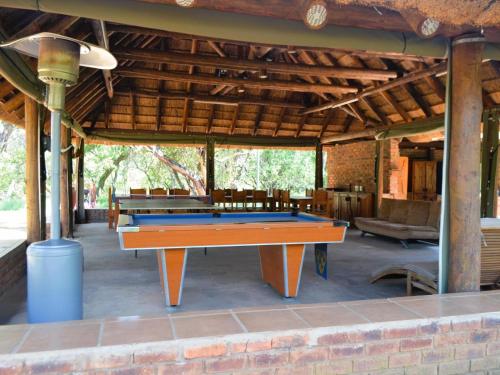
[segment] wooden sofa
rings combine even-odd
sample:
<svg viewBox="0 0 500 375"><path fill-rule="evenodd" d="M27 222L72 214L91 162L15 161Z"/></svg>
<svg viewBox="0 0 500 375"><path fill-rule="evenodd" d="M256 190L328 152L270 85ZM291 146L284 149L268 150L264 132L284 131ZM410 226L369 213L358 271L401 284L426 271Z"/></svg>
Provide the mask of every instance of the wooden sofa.
<svg viewBox="0 0 500 375"><path fill-rule="evenodd" d="M362 231L362 235L369 233L397 239L407 248L409 240L418 240L439 241L440 202L388 199L384 198L382 202L376 218L355 217L354 221L356 227Z"/></svg>

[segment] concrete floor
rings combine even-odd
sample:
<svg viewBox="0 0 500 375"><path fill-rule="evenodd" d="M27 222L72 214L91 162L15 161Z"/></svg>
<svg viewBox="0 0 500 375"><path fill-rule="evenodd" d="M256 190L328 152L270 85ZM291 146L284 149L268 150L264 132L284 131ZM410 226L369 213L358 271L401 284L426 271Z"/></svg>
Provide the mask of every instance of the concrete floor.
<svg viewBox="0 0 500 375"><path fill-rule="evenodd" d="M295 303L316 303L379 298L405 295L405 283L401 280L387 280L372 285L368 281L373 270L390 263L437 262L437 247L414 242L405 250L398 242L371 236L361 237L359 231L349 230L345 243L328 246L329 278L327 282L315 274L313 248L308 248L304 261L299 297L294 299L284 299L261 280L257 248L239 248L209 249L207 257L202 250L190 250L188 258L182 305L174 309L164 307L155 255L153 251L141 251L137 260L131 252L119 251L117 233L108 230L106 224L87 224L78 226L77 238L83 243L85 255L84 290L84 314L86 319L117 316L154 315L175 311L207 310ZM0 324L26 322L26 284L24 280L0 299Z"/></svg>

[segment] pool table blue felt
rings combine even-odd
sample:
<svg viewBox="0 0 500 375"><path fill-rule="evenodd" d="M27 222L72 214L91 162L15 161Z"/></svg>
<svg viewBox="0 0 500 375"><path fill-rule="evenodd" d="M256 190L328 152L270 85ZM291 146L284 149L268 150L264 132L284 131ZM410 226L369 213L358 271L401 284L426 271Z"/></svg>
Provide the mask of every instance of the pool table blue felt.
<svg viewBox="0 0 500 375"><path fill-rule="evenodd" d="M332 220L314 215L303 213L281 212L271 213L264 212L260 213L206 213L184 214L170 214L166 215L158 214L141 214L129 215L129 226L166 225L199 225L222 224L237 224L267 222L327 222Z"/></svg>

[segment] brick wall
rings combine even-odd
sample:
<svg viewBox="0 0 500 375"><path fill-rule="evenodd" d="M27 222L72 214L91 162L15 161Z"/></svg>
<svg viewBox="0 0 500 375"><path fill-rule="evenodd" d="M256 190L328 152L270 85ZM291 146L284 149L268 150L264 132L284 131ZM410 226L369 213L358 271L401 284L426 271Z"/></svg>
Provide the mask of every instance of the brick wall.
<svg viewBox="0 0 500 375"><path fill-rule="evenodd" d="M351 326L318 328L289 331L241 334L201 339L188 339L151 343L124 345L8 355L0 355L0 374L38 373L119 374L202 374L220 373L238 375L263 374L420 374L424 375L469 374L497 374L500 367L500 341L499 337L500 313L496 312L430 319L421 319L398 322L373 323Z"/></svg>
<svg viewBox="0 0 500 375"><path fill-rule="evenodd" d="M107 222L108 220L108 209L85 209L85 213L86 223L90 223Z"/></svg>
<svg viewBox="0 0 500 375"><path fill-rule="evenodd" d="M26 275L26 241L19 241L11 250L7 250L4 252L0 251L0 296L1 296L16 283Z"/></svg>
<svg viewBox="0 0 500 375"><path fill-rule="evenodd" d="M350 185L362 185L367 192L375 192L376 187L375 182L375 165L376 141L368 141L366 142L360 142L344 145L338 145L328 148L327 153L327 169L328 187L346 188ZM387 193L394 191L397 181L397 176L399 153L398 141L393 139L385 141L384 154L384 192Z"/></svg>

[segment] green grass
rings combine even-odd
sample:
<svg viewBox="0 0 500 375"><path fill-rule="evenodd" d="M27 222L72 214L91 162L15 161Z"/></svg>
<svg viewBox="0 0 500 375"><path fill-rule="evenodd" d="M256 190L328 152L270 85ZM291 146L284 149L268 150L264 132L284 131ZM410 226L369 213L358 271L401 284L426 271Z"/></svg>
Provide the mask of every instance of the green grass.
<svg viewBox="0 0 500 375"><path fill-rule="evenodd" d="M17 198L10 198L8 199L0 202L0 211L13 211L18 210L25 207L25 202L23 199Z"/></svg>

